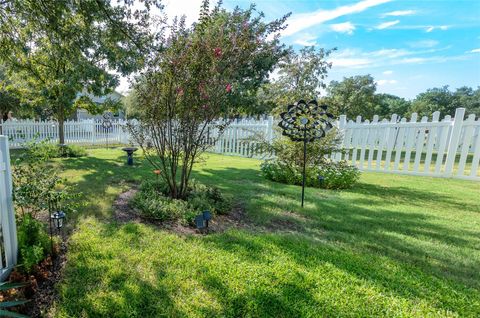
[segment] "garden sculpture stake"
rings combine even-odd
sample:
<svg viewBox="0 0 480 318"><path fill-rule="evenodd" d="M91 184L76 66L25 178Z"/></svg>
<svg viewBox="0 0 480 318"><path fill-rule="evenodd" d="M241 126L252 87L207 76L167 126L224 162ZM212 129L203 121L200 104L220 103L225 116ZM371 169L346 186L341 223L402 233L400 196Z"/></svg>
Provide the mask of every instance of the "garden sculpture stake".
<svg viewBox="0 0 480 318"><path fill-rule="evenodd" d="M281 119L279 125L283 130L283 135L287 136L293 141L303 141L303 168L302 191L302 195L301 206L304 207L304 192L306 177L306 152L307 142L311 142L317 139L321 139L333 127L331 121L333 119L333 115L327 112L327 105L318 105L316 100L313 100L307 103L303 100L300 100L293 105L289 105L286 112L280 113Z"/></svg>

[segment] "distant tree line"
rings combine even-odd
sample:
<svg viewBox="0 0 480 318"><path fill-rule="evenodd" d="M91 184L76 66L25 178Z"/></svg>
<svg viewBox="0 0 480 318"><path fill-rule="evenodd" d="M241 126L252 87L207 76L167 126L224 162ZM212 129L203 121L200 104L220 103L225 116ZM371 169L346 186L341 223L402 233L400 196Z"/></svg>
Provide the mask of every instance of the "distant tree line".
<svg viewBox="0 0 480 318"><path fill-rule="evenodd" d="M480 117L480 86L475 89L466 86L458 88L455 90L450 90L448 86L433 88L419 94L411 101L391 94L379 93L376 92L376 84L373 77L369 75L346 77L341 81L331 81L327 88L327 96L323 99L331 108L336 115L345 114L348 118L353 119L360 114L364 118L372 118L374 114L383 117L389 117L393 114L408 118L411 114L415 112L422 116L429 116L436 111L440 111L442 117L448 115L454 116L456 108L465 107L467 114L473 113Z"/></svg>
<svg viewBox="0 0 480 318"><path fill-rule="evenodd" d="M377 84L371 75L365 75L346 77L339 81L332 81L328 84L324 83L328 72L332 66L328 61L328 57L333 50L317 49L313 47L306 47L296 52L292 50L281 61L278 65L276 74L270 82L264 85L258 94L258 109L267 112L272 111L275 115L284 111L287 105L301 99L316 99L329 105L329 110L336 116L344 114L350 119L354 119L359 115L367 119L377 115L383 118L389 118L393 114L408 118L414 111L421 116L429 116L436 111L440 111L442 117L448 115L453 116L456 108L462 107L466 108L468 114L473 113L480 117L480 88L462 87L451 91L448 86L433 88L419 94L411 101L391 94L377 93ZM327 92L322 95L322 90Z"/></svg>

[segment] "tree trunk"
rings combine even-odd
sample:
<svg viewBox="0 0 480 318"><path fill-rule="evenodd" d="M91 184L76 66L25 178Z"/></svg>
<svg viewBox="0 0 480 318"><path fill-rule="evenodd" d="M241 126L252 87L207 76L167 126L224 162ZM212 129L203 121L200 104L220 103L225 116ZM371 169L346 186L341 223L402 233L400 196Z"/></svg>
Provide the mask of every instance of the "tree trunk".
<svg viewBox="0 0 480 318"><path fill-rule="evenodd" d="M64 121L63 114L60 114L58 120L58 128L59 144L63 144L65 143L64 126Z"/></svg>

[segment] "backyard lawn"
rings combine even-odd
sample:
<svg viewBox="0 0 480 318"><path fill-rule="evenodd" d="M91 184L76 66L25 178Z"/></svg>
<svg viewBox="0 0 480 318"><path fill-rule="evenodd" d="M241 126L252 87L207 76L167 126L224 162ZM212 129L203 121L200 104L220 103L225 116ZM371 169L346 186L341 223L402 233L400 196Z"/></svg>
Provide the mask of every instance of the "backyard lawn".
<svg viewBox="0 0 480 318"><path fill-rule="evenodd" d="M77 184L87 205L68 220L75 228L70 242L63 282L58 287L60 298L52 309L56 317L308 317L383 317L387 316L404 317L480 317L480 182L374 173L363 173L359 184L350 190L332 191L307 188L305 209L299 208L300 188L266 181L259 175L259 160L215 155L209 155L196 166L194 178L219 187L245 212L245 225L224 232L206 235L180 234L151 225L137 222L119 223L112 216L112 203L119 194L142 180L155 177L149 165L139 159L134 167L124 166L125 156L121 149L90 149L88 157L58 161L70 182Z"/></svg>

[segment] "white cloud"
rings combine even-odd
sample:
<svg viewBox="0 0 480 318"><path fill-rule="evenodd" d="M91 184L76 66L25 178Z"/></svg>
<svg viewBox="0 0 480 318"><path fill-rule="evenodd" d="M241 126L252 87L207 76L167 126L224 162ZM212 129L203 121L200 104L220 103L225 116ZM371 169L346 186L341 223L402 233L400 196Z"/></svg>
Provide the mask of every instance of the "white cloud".
<svg viewBox="0 0 480 318"><path fill-rule="evenodd" d="M380 79L382 80L378 80L377 83L380 87L381 86L389 84L395 84L399 81L392 79L391 80L385 79Z"/></svg>
<svg viewBox="0 0 480 318"><path fill-rule="evenodd" d="M401 49L380 49L382 50L372 51L369 53L377 57L391 58L395 58L403 56L412 54L412 52L407 50Z"/></svg>
<svg viewBox="0 0 480 318"><path fill-rule="evenodd" d="M414 48L430 48L435 46L439 44L439 42L435 40L419 40L421 41L411 42L408 45Z"/></svg>
<svg viewBox="0 0 480 318"><path fill-rule="evenodd" d="M288 22L288 26L282 33L283 36L289 36L308 28L325 22L330 21L342 16L361 12L371 7L377 6L391 1L393 0L364 0L351 5L341 6L331 10L323 10L321 9L311 13L297 14L293 15Z"/></svg>
<svg viewBox="0 0 480 318"><path fill-rule="evenodd" d="M367 58L333 58L329 60L332 62L333 67L350 68L360 68L365 67L372 64L375 61Z"/></svg>
<svg viewBox="0 0 480 318"><path fill-rule="evenodd" d="M412 15L416 13L416 11L414 10L396 10L398 11L394 11L388 12L382 15L383 17L390 16L403 16Z"/></svg>
<svg viewBox="0 0 480 318"><path fill-rule="evenodd" d="M391 21L382 23L377 26L376 29L385 29L395 25L399 23L401 21L399 20L394 20L396 21Z"/></svg>
<svg viewBox="0 0 480 318"><path fill-rule="evenodd" d="M433 31L434 30L439 29L437 30L442 30L444 31L449 29L451 27L446 25L442 25L440 26L430 26L426 27L425 31L428 33Z"/></svg>
<svg viewBox="0 0 480 318"><path fill-rule="evenodd" d="M330 25L330 27L331 29L336 32L345 33L351 35L356 28L355 27L351 22L345 22L343 23L334 24Z"/></svg>
<svg viewBox="0 0 480 318"><path fill-rule="evenodd" d="M480 53L480 48L476 48L478 49L473 49L469 51L466 52L468 53Z"/></svg>
<svg viewBox="0 0 480 318"><path fill-rule="evenodd" d="M359 49L347 49L335 52L331 56L330 60L334 69L341 68L357 69L382 67L384 68L396 65L413 64L438 63L443 63L449 61L465 60L473 57L470 55L458 55L454 56L434 55L445 50L445 48L437 48L439 49L417 50L393 49L384 49L372 51L363 51ZM383 72L384 75L392 75L394 71L388 70Z"/></svg>
<svg viewBox="0 0 480 318"><path fill-rule="evenodd" d="M294 40L294 44L296 44L304 46L313 46L317 45L316 41L317 36L316 36L309 34L303 34L299 36Z"/></svg>

